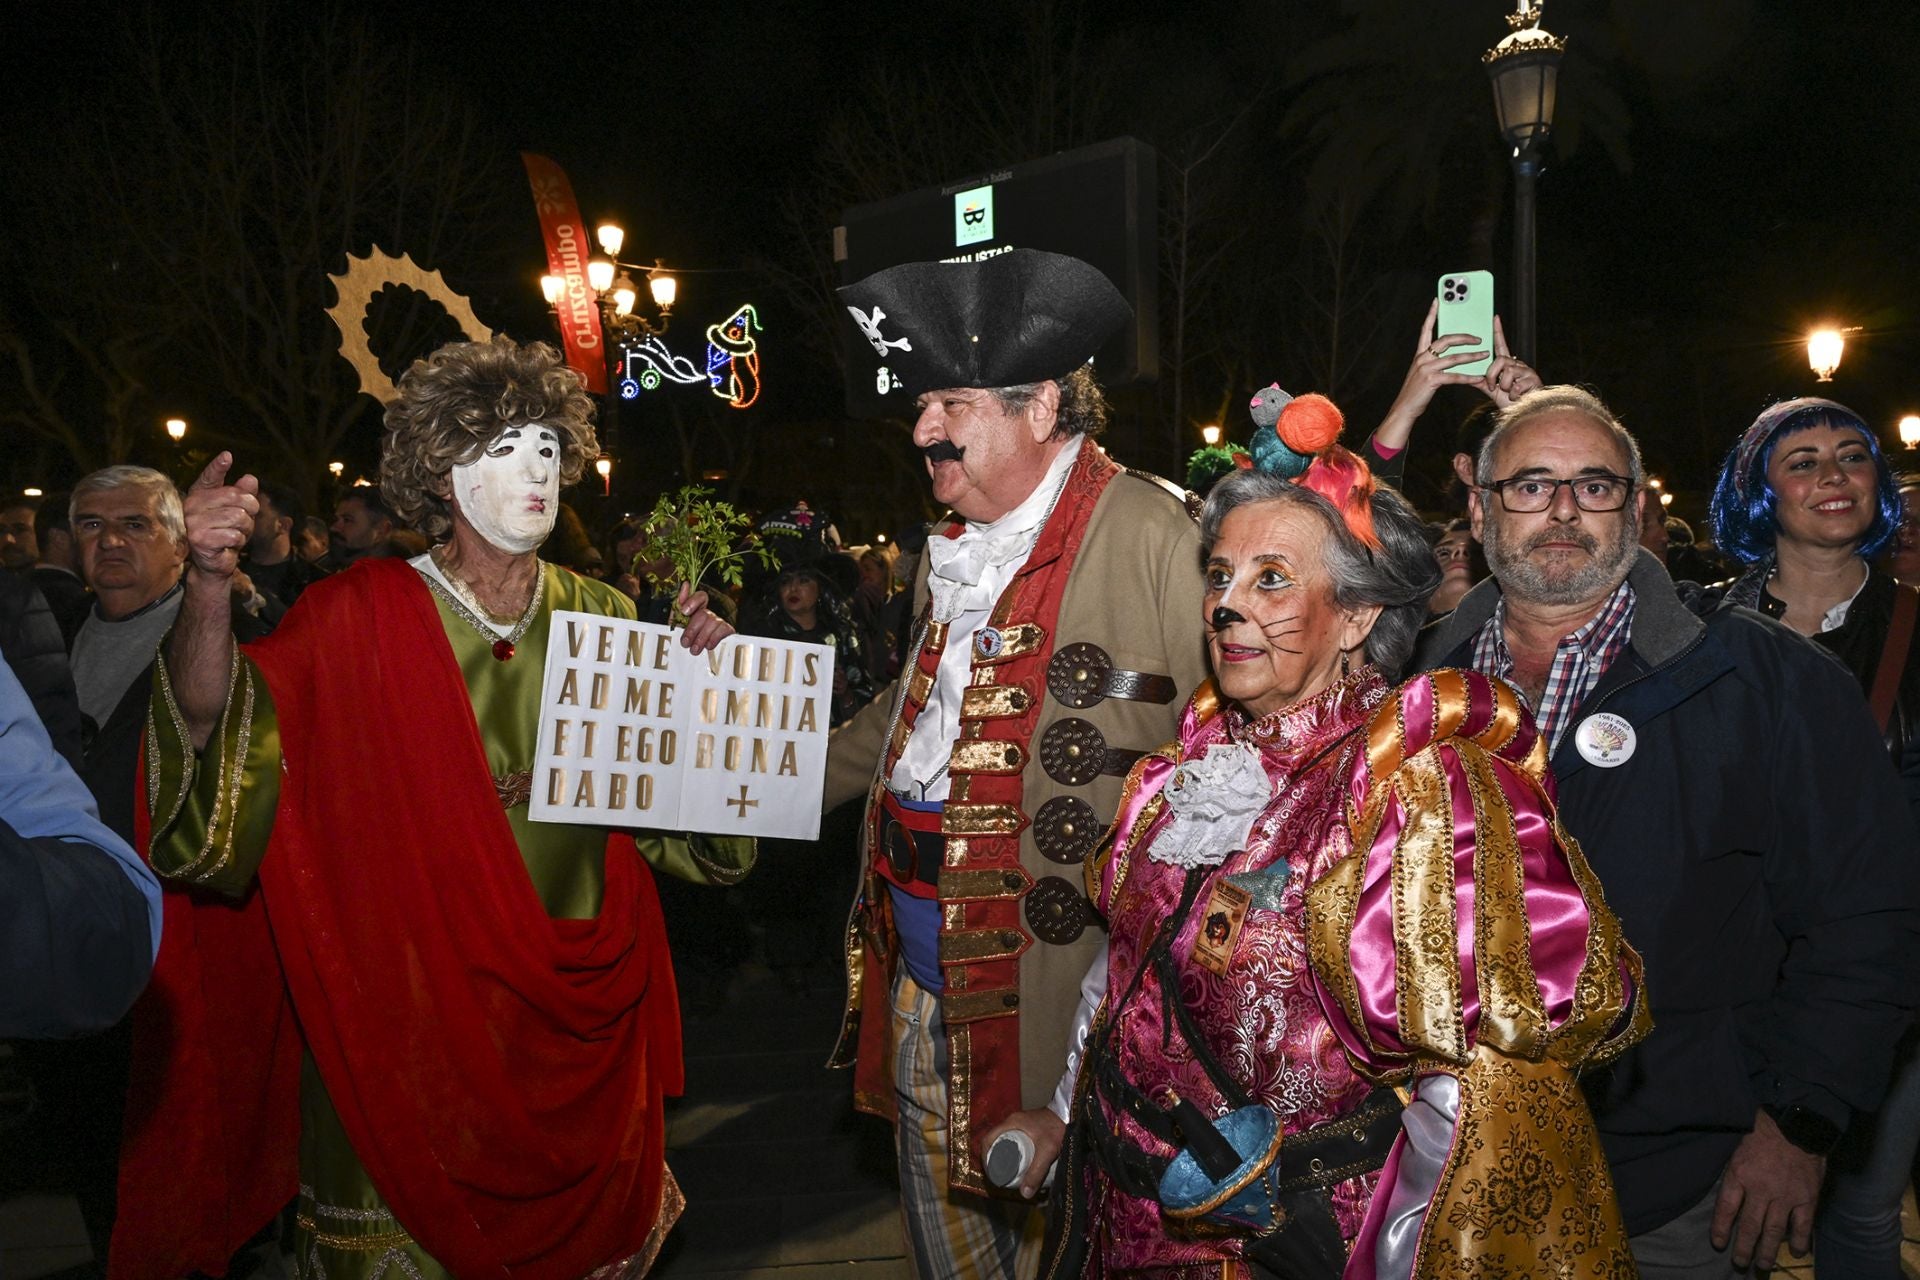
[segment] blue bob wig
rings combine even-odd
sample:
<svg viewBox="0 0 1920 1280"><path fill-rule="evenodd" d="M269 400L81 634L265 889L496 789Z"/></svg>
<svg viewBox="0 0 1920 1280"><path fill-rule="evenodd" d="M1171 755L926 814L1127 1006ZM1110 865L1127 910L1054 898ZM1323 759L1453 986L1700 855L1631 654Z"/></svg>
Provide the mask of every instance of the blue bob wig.
<svg viewBox="0 0 1920 1280"><path fill-rule="evenodd" d="M1808 397L1781 401L1764 410L1725 458L1710 502L1709 517L1717 547L1746 564L1755 564L1773 554L1779 529L1775 495L1767 481L1767 468L1778 441L1792 434L1819 426L1859 433L1874 460L1877 510L1858 551L1863 558L1873 559L1892 542L1902 518L1897 483L1872 429L1855 413L1834 401Z"/></svg>

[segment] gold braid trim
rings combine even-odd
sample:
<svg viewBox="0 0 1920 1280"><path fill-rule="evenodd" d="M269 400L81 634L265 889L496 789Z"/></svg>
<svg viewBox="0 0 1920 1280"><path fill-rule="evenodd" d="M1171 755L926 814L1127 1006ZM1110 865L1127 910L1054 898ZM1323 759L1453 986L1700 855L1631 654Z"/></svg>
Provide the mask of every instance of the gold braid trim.
<svg viewBox="0 0 1920 1280"><path fill-rule="evenodd" d="M251 680L246 680L240 715L236 758L230 768L228 761L226 716L233 714L235 691L242 685L243 665L236 647L233 652L224 714L215 735L213 767L212 807L208 816L206 833L199 852L175 873L172 878L203 881L216 872L230 860L233 822L228 809L228 798L237 807L241 781L244 776L245 753L250 734L253 709L253 688ZM227 846L211 868L201 871L202 866L214 852L224 815L228 821ZM176 706L171 714L179 714Z"/></svg>
<svg viewBox="0 0 1920 1280"><path fill-rule="evenodd" d="M1148 763L1157 758L1177 763L1179 759L1178 743L1167 743L1136 761L1124 780L1121 794L1115 806L1115 818L1101 842L1083 862L1084 887L1088 897L1097 907L1104 901L1110 912L1126 879L1134 850L1164 808L1163 794L1156 794L1145 803L1130 830L1124 833L1119 830L1120 815L1131 805L1141 786ZM1110 862L1114 867L1111 887L1103 899L1100 883Z"/></svg>
<svg viewBox="0 0 1920 1280"><path fill-rule="evenodd" d="M234 682L243 685L241 720L231 765L227 775L218 779L226 793L225 813L226 827L223 847L215 863L196 879L204 882L224 869L232 860L239 822L239 810L255 709L256 685L251 677L241 680L242 672L236 651Z"/></svg>
<svg viewBox="0 0 1920 1280"><path fill-rule="evenodd" d="M345 1252L373 1252L405 1247L414 1243L412 1237L402 1230L363 1235L348 1235L318 1230L314 1217L300 1212L296 1217L296 1228L310 1233L315 1242L322 1247Z"/></svg>
<svg viewBox="0 0 1920 1280"><path fill-rule="evenodd" d="M745 867L728 867L709 858L703 854L698 841L690 840L688 844L688 850L691 857L700 867L712 883L721 886L731 886L744 880L751 870L752 863Z"/></svg>
<svg viewBox="0 0 1920 1280"><path fill-rule="evenodd" d="M178 782L172 801L164 817L157 816L163 767L155 725L149 722L146 735L146 752L148 799L152 833L156 838L177 820L190 794L194 772L190 734L177 703L167 662L163 653L157 656L155 672L163 704L168 712L170 729L184 757ZM234 652L234 662L238 662L237 647Z"/></svg>
<svg viewBox="0 0 1920 1280"><path fill-rule="evenodd" d="M1532 960L1530 923L1526 907L1523 854L1514 825L1511 807L1486 752L1468 740L1456 739L1450 744L1463 771L1474 809L1475 980L1481 1003L1477 1037L1510 1054L1538 1060L1548 1039L1549 1021Z"/></svg>
<svg viewBox="0 0 1920 1280"><path fill-rule="evenodd" d="M1428 746L1400 764L1389 789L1401 796L1404 819L1391 860L1391 889L1394 903L1397 1018L1402 1039L1410 1048L1425 1049L1450 1062L1466 1063L1470 1052L1465 1026L1458 956L1452 801L1448 780L1436 747Z"/></svg>

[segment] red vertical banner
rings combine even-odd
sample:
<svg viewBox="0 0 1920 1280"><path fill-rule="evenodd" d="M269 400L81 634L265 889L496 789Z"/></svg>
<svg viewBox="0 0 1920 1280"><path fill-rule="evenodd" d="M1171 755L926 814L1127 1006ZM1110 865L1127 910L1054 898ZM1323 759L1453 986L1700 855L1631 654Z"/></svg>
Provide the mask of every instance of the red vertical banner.
<svg viewBox="0 0 1920 1280"><path fill-rule="evenodd" d="M592 251L588 231L580 216L575 196L565 172L548 157L522 152L545 243L550 273L563 279L564 287L555 305L567 364L583 375L588 390L600 395L607 393L606 352L598 309L587 279L587 264Z"/></svg>

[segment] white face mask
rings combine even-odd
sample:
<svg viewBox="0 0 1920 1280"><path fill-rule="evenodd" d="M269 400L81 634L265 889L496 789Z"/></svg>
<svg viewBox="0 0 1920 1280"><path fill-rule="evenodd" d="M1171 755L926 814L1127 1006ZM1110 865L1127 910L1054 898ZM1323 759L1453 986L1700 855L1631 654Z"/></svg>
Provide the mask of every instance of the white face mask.
<svg viewBox="0 0 1920 1280"><path fill-rule="evenodd" d="M472 528L489 544L509 554L520 555L534 550L548 537L557 516L560 475L560 445L556 431L535 422L507 426L473 462L454 466L450 476L453 503Z"/></svg>

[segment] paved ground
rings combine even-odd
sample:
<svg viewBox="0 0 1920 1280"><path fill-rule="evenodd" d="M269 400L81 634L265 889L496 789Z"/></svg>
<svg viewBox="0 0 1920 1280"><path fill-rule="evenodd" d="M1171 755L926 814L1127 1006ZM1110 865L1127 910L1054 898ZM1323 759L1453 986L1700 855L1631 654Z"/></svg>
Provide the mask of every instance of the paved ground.
<svg viewBox="0 0 1920 1280"><path fill-rule="evenodd" d="M777 1277L781 1280L888 1280L906 1275L890 1134L884 1123L852 1112L850 1073L823 1067L837 1029L843 992L839 977L827 970L810 971L804 992L749 964L732 979L724 1005L712 1013L690 1013L686 1019L687 1091L670 1115L668 1159L690 1204L655 1273L662 1278Z"/></svg>

